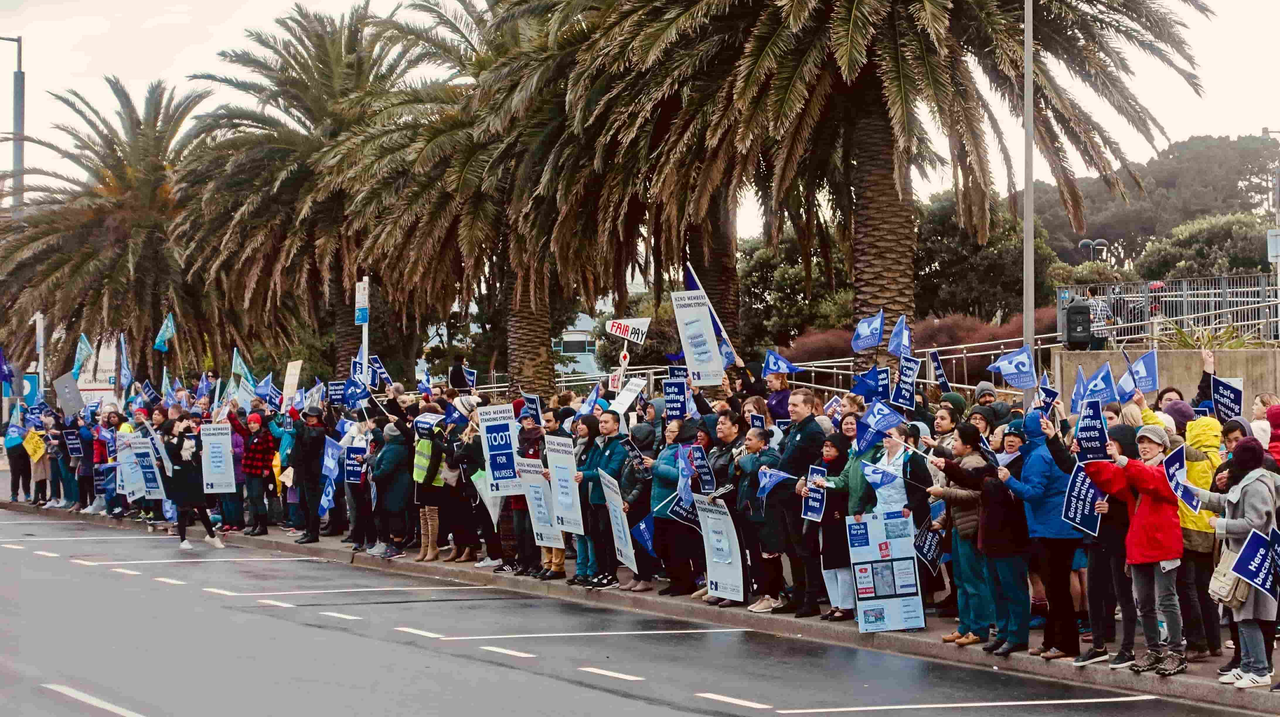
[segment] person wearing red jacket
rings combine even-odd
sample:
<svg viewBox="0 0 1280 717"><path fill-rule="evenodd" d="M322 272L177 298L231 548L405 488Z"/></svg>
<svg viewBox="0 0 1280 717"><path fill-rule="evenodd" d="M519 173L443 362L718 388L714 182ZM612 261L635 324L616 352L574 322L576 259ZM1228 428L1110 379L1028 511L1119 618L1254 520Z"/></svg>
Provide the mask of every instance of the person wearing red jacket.
<svg viewBox="0 0 1280 717"><path fill-rule="evenodd" d="M236 412L228 412L228 420L234 431L244 439L244 454L242 458L242 465L246 480L246 486L253 526L243 534L253 536L267 535L267 512L264 496L267 481L272 479L272 467L276 449L275 440L270 431L263 427L264 420L262 414L256 411L248 415L244 425L239 421Z"/></svg>
<svg viewBox="0 0 1280 717"><path fill-rule="evenodd" d="M1126 537L1126 558L1132 577L1134 595L1138 603L1138 612L1148 651L1129 667L1135 674L1155 670L1157 675L1168 676L1186 671L1180 609L1176 591L1176 569L1182 558L1183 544L1178 512L1178 501L1169 484L1161 461L1171 444L1165 429L1155 426L1144 426L1136 435L1140 460L1130 460L1116 441L1108 442L1107 450L1114 463L1092 462L1085 464L1085 472L1101 491L1125 502L1130 519L1130 528ZM1156 615L1157 603L1168 630L1169 653L1161 654L1158 650L1160 635ZM1072 452L1078 451L1078 445L1073 443Z"/></svg>

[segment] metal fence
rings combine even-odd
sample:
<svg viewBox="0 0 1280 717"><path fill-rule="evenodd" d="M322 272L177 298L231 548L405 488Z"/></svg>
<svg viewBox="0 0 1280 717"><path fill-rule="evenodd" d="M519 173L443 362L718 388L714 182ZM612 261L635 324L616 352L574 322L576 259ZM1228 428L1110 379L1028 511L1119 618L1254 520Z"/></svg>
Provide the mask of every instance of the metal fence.
<svg viewBox="0 0 1280 717"><path fill-rule="evenodd" d="M1144 326L1162 319L1173 320L1183 328L1202 327L1218 324L1249 323L1259 328L1262 339L1280 340L1280 314L1272 304L1280 299L1275 276L1270 274L1247 275L1181 279L1162 281L1060 286L1058 297L1059 313L1076 296L1087 297L1089 289L1105 300L1119 327L1112 331L1116 339L1136 337L1149 332Z"/></svg>

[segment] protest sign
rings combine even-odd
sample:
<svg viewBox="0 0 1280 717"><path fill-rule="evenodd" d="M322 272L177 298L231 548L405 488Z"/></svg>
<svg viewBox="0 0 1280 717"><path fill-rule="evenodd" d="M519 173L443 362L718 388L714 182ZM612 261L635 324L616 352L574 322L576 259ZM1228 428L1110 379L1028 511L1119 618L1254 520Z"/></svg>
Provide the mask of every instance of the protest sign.
<svg viewBox="0 0 1280 717"><path fill-rule="evenodd" d="M343 396L345 385L345 381L337 380L339 381L328 381L326 389L326 400L331 404L339 406L345 406Z"/></svg>
<svg viewBox="0 0 1280 717"><path fill-rule="evenodd" d="M925 619L915 557L915 529L911 520L903 517L900 511L885 513L867 513L859 523L851 516L846 518L846 528L857 600L859 631L864 633L924 628Z"/></svg>
<svg viewBox="0 0 1280 717"><path fill-rule="evenodd" d="M673 365L667 367L668 379L678 379L682 382L688 378L688 366Z"/></svg>
<svg viewBox="0 0 1280 717"><path fill-rule="evenodd" d="M940 391L944 393L951 392L952 388L947 379L938 351L934 350L929 352L928 356L933 366L936 380L938 384Z"/></svg>
<svg viewBox="0 0 1280 717"><path fill-rule="evenodd" d="M60 407L68 418L74 414L79 412L84 408L85 404L80 392L76 379L70 372L55 379L53 385Z"/></svg>
<svg viewBox="0 0 1280 717"><path fill-rule="evenodd" d="M1062 520L1091 535L1097 536L1101 517L1096 511L1096 504L1104 496L1088 477L1084 470L1083 463L1077 462L1068 480L1061 516Z"/></svg>
<svg viewBox="0 0 1280 717"><path fill-rule="evenodd" d="M702 446L698 445L691 445L688 452L688 457L699 483L700 492L709 495L715 491L715 483L714 476L710 468L708 458Z"/></svg>
<svg viewBox="0 0 1280 717"><path fill-rule="evenodd" d="M149 458L149 442L143 435L125 434L118 437L118 461L119 465L118 474L122 479L123 491L127 500L131 502L144 498L146 493L146 486L144 478L137 456L140 451L135 450L134 443L142 443Z"/></svg>
<svg viewBox="0 0 1280 717"><path fill-rule="evenodd" d="M652 318L632 318L630 319L616 319L606 322L606 333L622 338L640 345L644 344Z"/></svg>
<svg viewBox="0 0 1280 717"><path fill-rule="evenodd" d="M709 498L702 495L695 495L694 499L702 534L707 568L706 575L708 592L712 597L745 602L745 575L736 533L729 511L722 500Z"/></svg>
<svg viewBox="0 0 1280 717"><path fill-rule="evenodd" d="M1250 533L1231 568L1231 572L1268 595L1274 600L1280 597L1275 578L1275 551L1280 548L1280 534L1273 527L1270 538L1254 528Z"/></svg>
<svg viewBox="0 0 1280 717"><path fill-rule="evenodd" d="M555 513L555 502L552 498L551 486L542 474L544 469L540 460L516 457L516 465L527 502L536 545L543 547L564 549L565 545L562 531L557 525Z"/></svg>
<svg viewBox="0 0 1280 717"><path fill-rule="evenodd" d="M522 495L524 490L515 466L515 452L517 431L513 409L510 404L483 406L478 408L479 422L482 436L485 461L489 477L489 493L494 496Z"/></svg>
<svg viewBox="0 0 1280 717"><path fill-rule="evenodd" d="M282 393L285 396L292 398L297 391L303 362L300 359L287 364ZM283 406L280 410L284 410Z"/></svg>
<svg viewBox="0 0 1280 717"><path fill-rule="evenodd" d="M363 465L357 458L362 458L367 455L368 448L367 445L351 445L345 447L344 458L344 483L360 483Z"/></svg>
<svg viewBox="0 0 1280 717"><path fill-rule="evenodd" d="M135 434L131 443L131 450L140 472L143 482L143 497L148 500L164 500L166 496L155 459L154 447L149 437L139 434Z"/></svg>
<svg viewBox="0 0 1280 717"><path fill-rule="evenodd" d="M1102 401L1095 399L1087 399L1082 403L1080 415L1075 428L1075 439L1079 447L1077 459L1080 463L1112 460L1107 452L1108 437L1105 419L1102 413Z"/></svg>
<svg viewBox="0 0 1280 717"><path fill-rule="evenodd" d="M929 569L936 576L940 567L942 551L942 541L946 534L946 530L937 530L927 529L917 533L913 543L914 549L917 556Z"/></svg>
<svg viewBox="0 0 1280 717"><path fill-rule="evenodd" d="M808 472L806 483L808 494L804 499L802 507L802 519L820 522L823 516L826 498L825 489L816 485L817 479L825 479L827 475L826 469L818 466L810 466Z"/></svg>
<svg viewBox="0 0 1280 717"><path fill-rule="evenodd" d="M716 346L715 333L711 318L710 303L704 290L671 292L671 298L685 359L694 386L718 386L724 374L722 359Z"/></svg>
<svg viewBox="0 0 1280 717"><path fill-rule="evenodd" d="M598 474L605 498L613 536L615 555L620 562L628 567L634 572L638 573L638 567L635 557L631 536L630 528L627 522L619 485L616 480L602 469Z"/></svg>
<svg viewBox="0 0 1280 717"><path fill-rule="evenodd" d="M684 379L668 379L663 381L663 396L665 403L665 419L669 421L675 419L683 420L687 414L686 395L687 386Z"/></svg>
<svg viewBox="0 0 1280 717"><path fill-rule="evenodd" d="M1201 505L1201 501L1187 482L1187 469L1185 455L1185 445L1181 445L1166 456L1162 462L1166 477L1173 492L1184 505L1193 512L1199 512Z"/></svg>
<svg viewBox="0 0 1280 717"><path fill-rule="evenodd" d="M764 415L755 413L749 415L750 428L755 428L766 429L766 419Z"/></svg>
<svg viewBox="0 0 1280 717"><path fill-rule="evenodd" d="M555 499L554 512L557 528L578 535L586 535L578 487L573 478L577 470L573 452L573 439L547 435L545 439L546 443L546 453Z"/></svg>
<svg viewBox="0 0 1280 717"><path fill-rule="evenodd" d="M236 490L231 436L232 430L230 424L203 424L200 435L202 446L201 456L204 484L204 493L209 494L234 493Z"/></svg>
<svg viewBox="0 0 1280 717"><path fill-rule="evenodd" d="M904 356L900 358L899 381L894 386L889 400L891 404L910 410L915 407L915 392L914 387L921 365L921 361L910 356Z"/></svg>
<svg viewBox="0 0 1280 717"><path fill-rule="evenodd" d="M46 452L46 446L41 433L30 429L26 434L22 444L32 464L38 461Z"/></svg>
<svg viewBox="0 0 1280 717"><path fill-rule="evenodd" d="M1214 374L1211 378L1212 391L1211 396L1214 408L1220 421L1224 422L1238 416L1242 416L1243 404L1243 378L1220 378Z"/></svg>
<svg viewBox="0 0 1280 717"><path fill-rule="evenodd" d="M62 438L68 454L71 457L83 457L83 450L79 434L75 428L69 428L62 432Z"/></svg>

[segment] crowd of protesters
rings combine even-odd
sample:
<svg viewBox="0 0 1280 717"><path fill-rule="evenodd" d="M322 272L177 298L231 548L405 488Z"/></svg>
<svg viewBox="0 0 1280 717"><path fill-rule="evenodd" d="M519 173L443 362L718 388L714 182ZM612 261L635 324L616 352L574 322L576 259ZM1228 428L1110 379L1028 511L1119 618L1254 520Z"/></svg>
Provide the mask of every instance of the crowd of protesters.
<svg viewBox="0 0 1280 717"><path fill-rule="evenodd" d="M790 387L786 373L761 376L759 364L731 366L719 392L690 387L690 414L670 417L662 398L642 399L622 413L609 409L615 396L601 387L593 404L571 391L543 398L541 413L517 393L510 403L519 424L517 455L546 462L545 436L573 438L585 535L566 535L566 549L536 546L528 502L521 496L505 496L494 512L472 481L485 467L477 410L496 399L474 393L458 361L446 382L410 393L393 383L379 405L351 411L328 406L274 412L260 400L214 413L233 427L237 493L206 497L200 490L200 424L215 419L206 398L160 408L139 407L129 421L113 406L68 418L51 409L42 418L52 468L33 494L20 440L5 438L13 479L12 496L58 508L170 523L186 549L185 525L197 519L218 548L217 531L262 535L281 525L302 544L341 534L352 550L391 560L443 561L591 589L690 597L724 608L841 622L858 620L845 518L898 511L920 530L945 531L946 560L938 571L919 565L928 614L958 622L942 641L1003 657L1025 651L1042 658L1169 676L1185 671L1187 664L1232 654L1218 670L1222 683L1242 689L1270 685L1277 605L1260 589L1222 610L1209 594L1218 556L1238 549L1254 529L1267 535L1275 525L1280 453L1280 405L1274 394L1259 394L1250 415L1220 420L1193 410L1207 400L1214 355L1205 351L1203 380L1190 401L1178 386L1105 407L1111 460L1085 463L1085 471L1103 496L1094 507L1102 518L1097 536L1086 535L1062 518L1067 482L1076 464L1075 421L1058 402L1025 410L1020 400L1002 401L992 383L979 383L970 400L950 391L931 404L922 390L902 424L860 451L856 443L865 400L851 393L827 409L811 389ZM705 582L706 558L698 531L670 515L671 497L681 487L680 450L696 443L706 451L718 498L729 508L748 569L746 602L711 597ZM108 501L94 493L94 472L114 460L109 436L145 427L158 436L169 459L163 485L177 515L163 516L160 501ZM629 525L653 516L653 554L637 548L638 571L619 572L600 475L617 476ZM346 480L320 525L321 462L326 438L368 449L358 481ZM1187 480L1203 504L1197 513L1177 499L1160 463L1176 447L1185 445ZM800 518L809 466L825 468L826 509L819 522ZM900 475L891 489L876 491L863 473L867 463ZM68 456L62 434L75 431L85 449L77 460ZM790 475L759 496L762 468ZM623 445L624 429L642 457L633 459ZM1141 627L1146 649L1137 655L1137 628Z"/></svg>

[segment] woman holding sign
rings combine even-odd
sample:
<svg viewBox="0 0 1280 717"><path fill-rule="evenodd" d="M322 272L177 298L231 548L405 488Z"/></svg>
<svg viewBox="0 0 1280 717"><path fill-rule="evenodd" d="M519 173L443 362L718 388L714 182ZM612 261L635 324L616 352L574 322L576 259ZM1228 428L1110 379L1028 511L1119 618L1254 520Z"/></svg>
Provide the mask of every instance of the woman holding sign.
<svg viewBox="0 0 1280 717"><path fill-rule="evenodd" d="M173 467L173 474L165 484L165 494L178 510L177 529L181 549L186 550L194 549L186 537L186 528L193 514L199 519L206 532L205 541L217 548L225 547L213 530L211 521L205 507L205 497L202 486L198 452L198 438L185 435L194 428L190 418L175 420L169 419L161 426L161 433L164 438L164 448Z"/></svg>
<svg viewBox="0 0 1280 717"><path fill-rule="evenodd" d="M1262 468L1265 450L1256 438L1247 438L1237 443L1233 452L1233 465L1228 475L1228 492L1224 494L1192 488L1204 507L1216 513L1210 520L1217 536L1226 540L1226 548L1237 553L1244 552L1246 541L1255 531L1269 537L1276 526L1275 508L1276 504L1275 483L1280 477ZM1269 670L1260 621L1274 621L1277 616L1277 603L1271 596L1254 586L1250 586L1248 597L1242 606L1233 609L1240 637L1241 661L1239 669L1221 678L1220 682L1231 684L1240 689L1269 685Z"/></svg>

